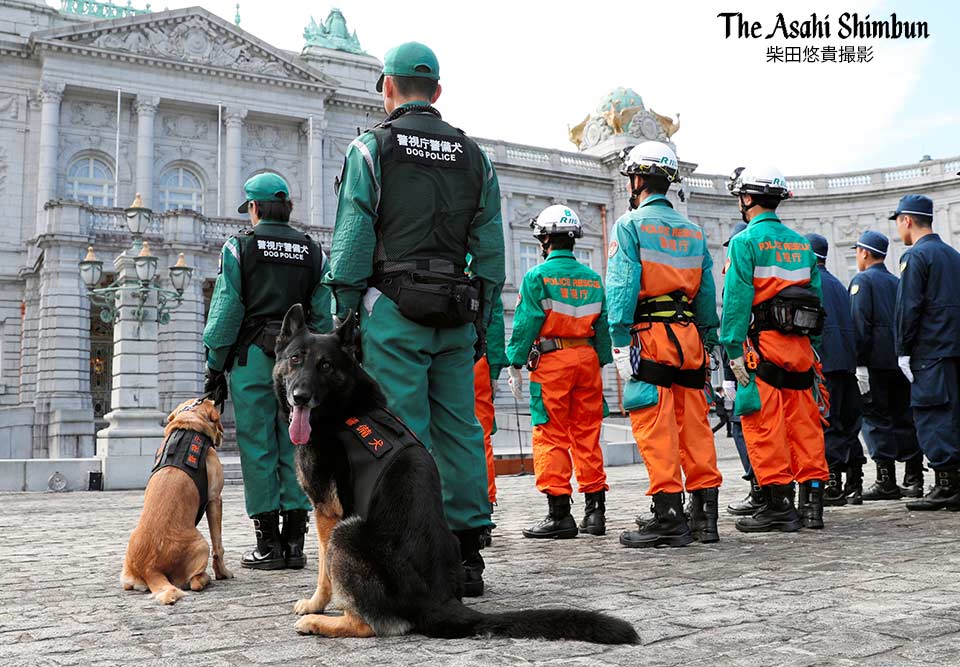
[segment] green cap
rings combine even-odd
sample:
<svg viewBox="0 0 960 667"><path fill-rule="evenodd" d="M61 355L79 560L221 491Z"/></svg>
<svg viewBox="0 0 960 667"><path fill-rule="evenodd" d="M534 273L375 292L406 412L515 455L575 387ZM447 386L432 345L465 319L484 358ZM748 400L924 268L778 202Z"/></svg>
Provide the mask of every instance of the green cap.
<svg viewBox="0 0 960 667"><path fill-rule="evenodd" d="M244 190L246 199L237 209L239 213L247 213L250 201L284 201L290 198L288 185L284 179L275 173L266 172L253 176L244 183Z"/></svg>
<svg viewBox="0 0 960 667"><path fill-rule="evenodd" d="M393 76L418 77L439 80L439 64L435 54L430 48L420 42L407 42L388 51L385 57L383 71L376 85L377 92L382 92L384 77L388 75Z"/></svg>

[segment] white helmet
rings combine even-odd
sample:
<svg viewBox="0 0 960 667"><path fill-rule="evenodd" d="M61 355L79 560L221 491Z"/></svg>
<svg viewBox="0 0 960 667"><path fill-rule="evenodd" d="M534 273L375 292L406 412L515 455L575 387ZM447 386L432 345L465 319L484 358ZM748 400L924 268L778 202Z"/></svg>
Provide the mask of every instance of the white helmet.
<svg viewBox="0 0 960 667"><path fill-rule="evenodd" d="M577 214L572 208L562 205L552 205L543 210L538 216L530 221L530 225L534 232L535 237L558 234L565 234L573 238L582 238L582 226Z"/></svg>
<svg viewBox="0 0 960 667"><path fill-rule="evenodd" d="M784 200L793 196L789 190L784 176L777 168L769 166L761 167L737 167L731 175L727 186L729 191L736 197L742 194L751 194L772 195Z"/></svg>
<svg viewBox="0 0 960 667"><path fill-rule="evenodd" d="M679 182L679 170L676 155L670 147L661 142L647 141L634 146L623 149L620 153L621 164L620 173L625 176L633 174L645 175L650 174L658 174L666 177L669 182Z"/></svg>

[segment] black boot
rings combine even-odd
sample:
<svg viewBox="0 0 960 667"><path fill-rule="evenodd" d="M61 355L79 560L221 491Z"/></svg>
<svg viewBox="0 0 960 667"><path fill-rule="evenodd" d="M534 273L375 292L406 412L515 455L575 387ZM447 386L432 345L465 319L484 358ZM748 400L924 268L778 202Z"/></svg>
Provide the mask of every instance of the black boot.
<svg viewBox="0 0 960 667"><path fill-rule="evenodd" d="M847 497L848 503L852 505L863 505L863 491L862 482L863 476L862 463L857 462L848 464L847 471L846 482L844 486L844 492Z"/></svg>
<svg viewBox="0 0 960 667"><path fill-rule="evenodd" d="M709 488L690 492L690 500L688 507L689 526L694 539L703 543L714 543L719 541L718 526L718 488Z"/></svg>
<svg viewBox="0 0 960 667"><path fill-rule="evenodd" d="M279 511L273 511L256 515L252 517L255 529L257 545L256 549L243 555L241 561L241 566L245 568L268 570L284 569L286 567L281 540L279 522Z"/></svg>
<svg viewBox="0 0 960 667"><path fill-rule="evenodd" d="M579 532L586 533L597 536L601 536L605 534L605 490L585 494L585 512L584 517L579 526Z"/></svg>
<svg viewBox="0 0 960 667"><path fill-rule="evenodd" d="M862 497L864 501L887 500L894 500L902 498L902 493L900 488L896 482L895 462L891 460L876 460L877 474L877 481L863 492Z"/></svg>
<svg viewBox="0 0 960 667"><path fill-rule="evenodd" d="M736 516L750 516L760 509L765 504L765 496L755 478L751 478L751 489L748 495L742 501L738 501L731 503L727 506L727 512Z"/></svg>
<svg viewBox="0 0 960 667"><path fill-rule="evenodd" d="M794 493L792 483L783 485L770 485L762 488L765 502L763 506L751 516L738 518L735 525L736 529L742 532L794 532L800 529L801 525L800 518L794 505Z"/></svg>
<svg viewBox="0 0 960 667"><path fill-rule="evenodd" d="M824 496L824 482L817 480L810 480L799 484L799 495L798 510L803 528L822 529L824 525L823 518Z"/></svg>
<svg viewBox="0 0 960 667"><path fill-rule="evenodd" d="M301 569L305 567L306 561L304 550L304 541L305 535L308 531L308 512L304 510L289 510L282 513L282 526L281 537L285 566L290 569Z"/></svg>
<svg viewBox="0 0 960 667"><path fill-rule="evenodd" d="M487 526L482 528L480 537L481 543L481 549L489 547L492 545L492 527Z"/></svg>
<svg viewBox="0 0 960 667"><path fill-rule="evenodd" d="M842 485L842 471L844 467L841 463L829 467L829 478L825 486L822 490L822 504L828 506L842 506L847 504L847 498Z"/></svg>
<svg viewBox="0 0 960 667"><path fill-rule="evenodd" d="M952 511L960 511L960 470L935 470L935 484L929 492L919 500L907 502L906 506L908 510L919 511L930 511L944 509Z"/></svg>
<svg viewBox="0 0 960 667"><path fill-rule="evenodd" d="M637 531L624 531L619 538L621 545L634 548L665 546L677 547L684 546L693 542L693 537L690 532L683 510L682 493L671 493L661 492L653 495L653 502L654 518L646 523Z"/></svg>
<svg viewBox="0 0 960 667"><path fill-rule="evenodd" d="M478 597L483 595L484 585L482 575L485 568L485 563L480 553L482 528L473 528L454 532L460 545L461 561L463 569L464 585L463 593L464 597Z"/></svg>
<svg viewBox="0 0 960 667"><path fill-rule="evenodd" d="M924 483L923 474L924 470L922 456L908 461L905 463L905 472L901 489L903 497L916 498L921 498L924 494Z"/></svg>
<svg viewBox="0 0 960 667"><path fill-rule="evenodd" d="M531 538L558 538L565 539L577 537L578 527L570 512L570 495L556 496L547 494L548 506L548 515L542 520L533 526L522 531L524 537Z"/></svg>

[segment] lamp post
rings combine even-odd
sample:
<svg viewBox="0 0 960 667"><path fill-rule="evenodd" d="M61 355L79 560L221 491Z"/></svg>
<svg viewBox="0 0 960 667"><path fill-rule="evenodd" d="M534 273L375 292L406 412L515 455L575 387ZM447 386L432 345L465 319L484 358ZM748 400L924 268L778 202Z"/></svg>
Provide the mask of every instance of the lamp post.
<svg viewBox="0 0 960 667"><path fill-rule="evenodd" d="M152 254L149 243L143 239L153 213L143 205L139 193L130 207L124 210L127 226L132 236L132 245L113 260L116 278L109 286L98 287L103 274L103 266L91 246L78 267L92 303L98 308L101 321L113 325L114 341L112 375L111 411L104 416L109 425L97 434L97 456L102 459L103 484L105 489L143 488L149 476L155 450L163 434L162 423L165 415L159 410L159 364L158 327L170 321L170 312L180 306L193 271L181 252L176 263L168 269L169 286L162 285L158 274L159 258Z"/></svg>

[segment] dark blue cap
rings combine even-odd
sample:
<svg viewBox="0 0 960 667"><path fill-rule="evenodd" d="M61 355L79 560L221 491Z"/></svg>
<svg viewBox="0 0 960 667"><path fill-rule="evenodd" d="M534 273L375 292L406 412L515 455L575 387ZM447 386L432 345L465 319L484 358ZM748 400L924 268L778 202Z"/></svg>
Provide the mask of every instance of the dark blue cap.
<svg viewBox="0 0 960 667"><path fill-rule="evenodd" d="M886 256L889 244L889 239L883 234L877 231L872 230L868 230L862 233L854 248L863 248L872 252L877 255Z"/></svg>
<svg viewBox="0 0 960 667"><path fill-rule="evenodd" d="M735 224L731 230L730 236L728 238L722 245L725 247L729 246L730 240L735 236L747 228L747 224L741 221Z"/></svg>
<svg viewBox="0 0 960 667"><path fill-rule="evenodd" d="M811 233L804 236L810 241L812 250L817 257L824 261L827 257L829 246L827 239L822 235L814 233Z"/></svg>
<svg viewBox="0 0 960 667"><path fill-rule="evenodd" d="M933 217L933 202L928 196L912 194L902 197L894 214L888 218L895 221L897 217L902 214L925 216L931 220Z"/></svg>

